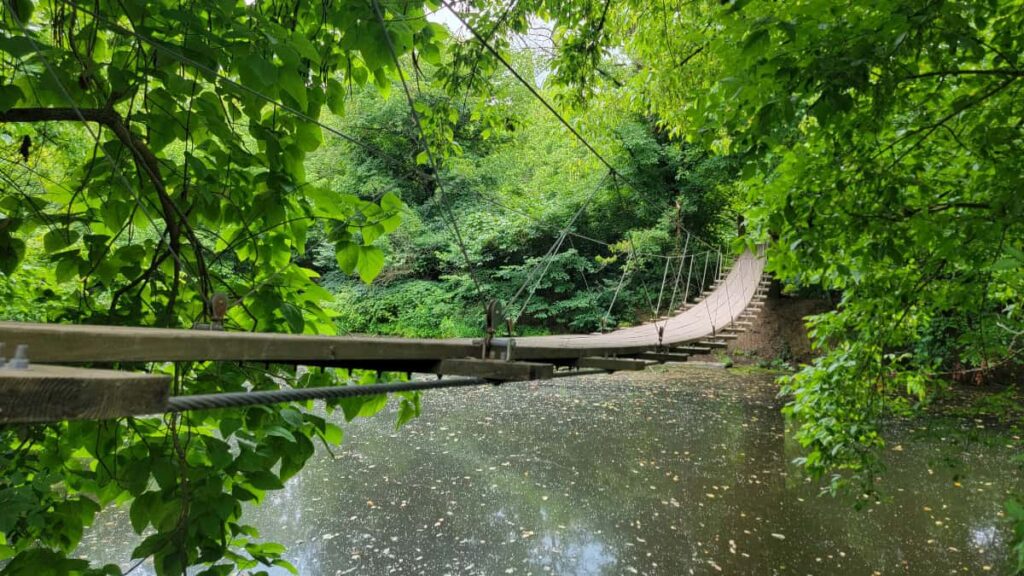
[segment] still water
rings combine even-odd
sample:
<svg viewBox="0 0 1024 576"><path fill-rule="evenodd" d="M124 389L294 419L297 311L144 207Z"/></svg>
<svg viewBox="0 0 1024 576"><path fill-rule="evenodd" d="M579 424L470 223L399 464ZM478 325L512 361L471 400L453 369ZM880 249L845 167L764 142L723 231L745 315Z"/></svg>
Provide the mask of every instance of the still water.
<svg viewBox="0 0 1024 576"><path fill-rule="evenodd" d="M1021 490L1020 451L992 432L980 430L983 442L937 431L921 434L927 423L893 431L886 456L888 471L879 484L884 500L858 511L847 501L818 496L819 486L804 479L791 463L799 448L787 437L771 375L682 366L639 373L425 393L422 417L395 431L392 413L345 424L345 443L331 454L321 449L302 472L248 513L265 538L288 546L287 557L303 575L390 574L921 574L1006 574L1010 533L1000 508L1008 493ZM83 540L80 556L127 566L136 542L124 509L105 512Z"/></svg>

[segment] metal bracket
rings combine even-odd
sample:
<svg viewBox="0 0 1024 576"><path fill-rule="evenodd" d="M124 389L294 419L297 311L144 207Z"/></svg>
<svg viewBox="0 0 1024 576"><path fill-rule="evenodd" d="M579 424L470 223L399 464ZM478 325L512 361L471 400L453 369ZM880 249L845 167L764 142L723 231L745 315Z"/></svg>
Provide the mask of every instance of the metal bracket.
<svg viewBox="0 0 1024 576"><path fill-rule="evenodd" d="M29 368L30 364L28 356L28 346L24 344L19 344L16 348L15 355L5 363L3 363L3 358L0 356L0 368L16 370L25 370ZM3 353L3 344L0 344L0 353Z"/></svg>
<svg viewBox="0 0 1024 576"><path fill-rule="evenodd" d="M472 344L477 345L485 346L487 356L482 359L489 359L491 354L498 353L498 359L510 362L515 360L516 339L512 338L492 338L489 343L485 345L483 340L474 340Z"/></svg>
<svg viewBox="0 0 1024 576"><path fill-rule="evenodd" d="M485 324L484 328L485 334L482 342L481 359L489 359L495 334L503 316L501 304L496 299L489 300L485 308Z"/></svg>
<svg viewBox="0 0 1024 576"><path fill-rule="evenodd" d="M208 304L208 310L210 318L210 323L194 323L192 328L194 330L224 331L224 323L227 311L231 304L227 296L221 292L217 292L212 296L211 300Z"/></svg>

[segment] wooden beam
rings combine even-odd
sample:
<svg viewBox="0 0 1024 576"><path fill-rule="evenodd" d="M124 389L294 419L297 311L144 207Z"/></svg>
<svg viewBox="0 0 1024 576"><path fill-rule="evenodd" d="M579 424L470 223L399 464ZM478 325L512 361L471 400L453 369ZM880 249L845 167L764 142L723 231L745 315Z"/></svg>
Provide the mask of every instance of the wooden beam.
<svg viewBox="0 0 1024 576"><path fill-rule="evenodd" d="M114 326L0 322L0 342L7 342L9 350L19 344L28 344L32 361L53 364L112 362L216 361L261 362L339 367L361 367L401 372L407 367L428 371L433 362L448 358L472 358L479 355L480 347L471 339L416 339L359 335L335 336L234 332ZM620 344L589 345L582 339L579 346L531 345L531 338L522 338L516 349L515 358L534 361L571 360L594 354L624 354L643 351L655 347L656 343L624 341Z"/></svg>
<svg viewBox="0 0 1024 576"><path fill-rule="evenodd" d="M686 362L688 359L688 354L679 354L655 352L645 352L632 355L636 359L652 361L661 363L670 362Z"/></svg>
<svg viewBox="0 0 1024 576"><path fill-rule="evenodd" d="M694 345L687 345L685 346L678 346L672 347L672 350L681 352L690 355L695 355L708 354L712 351L710 347Z"/></svg>
<svg viewBox="0 0 1024 576"><path fill-rule="evenodd" d="M648 366L649 362L638 360L633 360L618 358L596 357L584 357L577 361L576 366L580 368L594 368L615 371L642 371Z"/></svg>
<svg viewBox="0 0 1024 576"><path fill-rule="evenodd" d="M107 419L133 415L159 413L166 410L171 378L167 376L118 371L33 364L28 369L0 369L0 423L48 422L83 419Z"/></svg>
<svg viewBox="0 0 1024 576"><path fill-rule="evenodd" d="M728 348L728 343L723 341L709 340L702 340L698 343L702 346L713 348Z"/></svg>
<svg viewBox="0 0 1024 576"><path fill-rule="evenodd" d="M476 377L494 380L509 381L521 381L551 379L555 368L552 364L515 361L511 362L491 359L459 358L460 359L444 359L435 364L433 372L439 374Z"/></svg>
<svg viewBox="0 0 1024 576"><path fill-rule="evenodd" d="M0 322L0 342L6 342L10 349L19 344L27 344L33 362L49 363L188 361L296 362L332 366L343 366L350 360L433 360L451 357L470 357L480 352L470 339L436 340L365 336L329 336L213 331L133 327Z"/></svg>

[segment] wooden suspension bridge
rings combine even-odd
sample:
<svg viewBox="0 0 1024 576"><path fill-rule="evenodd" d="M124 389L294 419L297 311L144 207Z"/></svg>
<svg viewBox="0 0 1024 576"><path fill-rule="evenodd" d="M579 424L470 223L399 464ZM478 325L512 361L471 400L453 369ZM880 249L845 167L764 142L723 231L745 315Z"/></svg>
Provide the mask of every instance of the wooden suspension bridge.
<svg viewBox="0 0 1024 576"><path fill-rule="evenodd" d="M108 418L219 406L208 397L170 397L170 377L161 375L77 367L84 364L114 364L221 361L273 363L468 377L443 382L447 385L472 385L490 382L540 380L579 373L641 370L650 364L683 361L690 355L724 347L755 318L767 293L763 248L756 252L745 251L695 299L673 314L642 325L594 334L499 338L414 339L357 335L328 336L89 325L76 325L0 322L0 341L29 351L32 360L26 368L0 368L0 423L49 421L89 418ZM296 391L303 399L350 396L440 387L436 384L408 382L388 385L347 386ZM261 402L260 392L232 394L234 406ZM264 393L270 402L301 398L297 395Z"/></svg>

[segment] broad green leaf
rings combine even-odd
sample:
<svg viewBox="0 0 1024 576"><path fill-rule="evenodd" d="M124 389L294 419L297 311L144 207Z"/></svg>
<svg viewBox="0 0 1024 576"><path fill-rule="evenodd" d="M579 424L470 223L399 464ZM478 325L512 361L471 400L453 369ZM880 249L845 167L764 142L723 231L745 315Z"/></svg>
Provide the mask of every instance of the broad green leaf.
<svg viewBox="0 0 1024 576"><path fill-rule="evenodd" d="M380 248L373 246L360 246L358 249L358 269L359 275L363 282L369 284L372 280L378 276L384 265L384 253Z"/></svg>
<svg viewBox="0 0 1024 576"><path fill-rule="evenodd" d="M357 244L349 242L345 242L337 248L336 257L339 266L346 274L351 274L355 272L359 264L361 257L361 247Z"/></svg>

